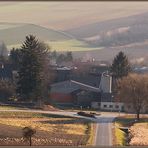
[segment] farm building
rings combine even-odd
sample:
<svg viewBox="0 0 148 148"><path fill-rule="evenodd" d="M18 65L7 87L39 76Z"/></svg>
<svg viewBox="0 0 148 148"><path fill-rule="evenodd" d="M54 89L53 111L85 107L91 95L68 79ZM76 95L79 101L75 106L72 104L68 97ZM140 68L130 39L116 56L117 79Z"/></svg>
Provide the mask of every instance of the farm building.
<svg viewBox="0 0 148 148"><path fill-rule="evenodd" d="M50 97L53 102L57 104L69 104L79 106L91 106L91 103L94 102L98 102L110 101L111 99L111 84L112 80L111 76L105 73L101 74L103 75L91 76L93 75L87 75L82 79L75 78L74 80L69 80L57 83L51 85L51 92Z"/></svg>

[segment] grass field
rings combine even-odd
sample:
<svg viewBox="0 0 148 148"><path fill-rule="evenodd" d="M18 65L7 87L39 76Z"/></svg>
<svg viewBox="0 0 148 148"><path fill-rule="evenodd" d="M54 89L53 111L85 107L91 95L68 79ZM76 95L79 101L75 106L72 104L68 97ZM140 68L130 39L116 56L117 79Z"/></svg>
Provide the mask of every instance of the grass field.
<svg viewBox="0 0 148 148"><path fill-rule="evenodd" d="M33 145L72 145L70 146L84 145L91 144L93 136L93 127L91 123L87 120L69 117L57 115L54 115L37 113L11 112L6 112L0 111L0 132L1 130L0 137L0 145L24 145L28 144L24 141L23 142L22 133L22 128L26 127L27 126L31 127L37 131L36 135L33 138Z"/></svg>
<svg viewBox="0 0 148 148"><path fill-rule="evenodd" d="M146 131L148 131L148 116L144 115L146 116L141 116L141 119L138 121L136 121L136 119L134 115L125 115L127 116L117 117L115 120L115 128L114 132L115 140L115 145L125 146L127 143L127 136L130 136L119 128L122 127L129 127L129 134L131 134L132 135L129 143L131 145L146 145L148 144L146 139L147 138L148 138L148 135ZM146 138L144 138L145 136ZM141 136L142 135L144 136Z"/></svg>
<svg viewBox="0 0 148 148"><path fill-rule="evenodd" d="M89 51L99 49L101 50L101 46L100 48L90 47L87 43L73 39L72 40L56 41L48 41L46 42L49 46L51 49L51 51L55 51L54 50L61 52L70 51ZM14 47L17 48L18 48L22 45L20 44L16 44L7 46L9 51L10 50Z"/></svg>

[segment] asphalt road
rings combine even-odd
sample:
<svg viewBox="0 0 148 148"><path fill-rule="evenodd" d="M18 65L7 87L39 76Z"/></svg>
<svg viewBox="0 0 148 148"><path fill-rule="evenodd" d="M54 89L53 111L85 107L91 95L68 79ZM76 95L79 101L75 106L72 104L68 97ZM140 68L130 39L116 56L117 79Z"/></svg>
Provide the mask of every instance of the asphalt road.
<svg viewBox="0 0 148 148"><path fill-rule="evenodd" d="M112 146L112 139L113 141L112 134L112 123L114 119L117 115L118 114L113 114L107 113L109 114L102 114L102 115L97 117L96 121L97 123L96 127L96 131L94 145L97 146Z"/></svg>

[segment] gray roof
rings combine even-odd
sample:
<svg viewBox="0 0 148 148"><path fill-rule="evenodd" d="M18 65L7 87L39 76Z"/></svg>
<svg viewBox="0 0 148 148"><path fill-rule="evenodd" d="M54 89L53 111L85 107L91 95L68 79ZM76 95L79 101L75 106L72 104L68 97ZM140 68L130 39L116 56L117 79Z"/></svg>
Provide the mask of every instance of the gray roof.
<svg viewBox="0 0 148 148"><path fill-rule="evenodd" d="M100 90L99 88L95 87L82 83L76 81L70 80L71 81L67 81L56 83L51 85L51 92L54 93L52 92L57 93L64 93L66 94L71 93L78 90L86 90L95 92L99 92Z"/></svg>

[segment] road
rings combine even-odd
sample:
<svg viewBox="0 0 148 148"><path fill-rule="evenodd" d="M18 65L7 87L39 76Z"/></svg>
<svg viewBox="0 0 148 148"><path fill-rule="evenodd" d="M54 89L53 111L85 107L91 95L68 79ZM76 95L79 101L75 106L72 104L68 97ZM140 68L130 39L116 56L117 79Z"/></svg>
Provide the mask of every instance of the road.
<svg viewBox="0 0 148 148"><path fill-rule="evenodd" d="M113 141L112 134L112 123L114 119L117 115L118 114L108 114L110 113L104 115L103 113L101 116L97 117L96 122L97 122L96 127L96 131L94 145L97 146L112 146L112 139Z"/></svg>
<svg viewBox="0 0 148 148"><path fill-rule="evenodd" d="M96 126L96 130L94 144L96 146L112 146L112 122L117 115L118 117L118 114L116 113L101 113L101 115L100 116L96 116L96 119L92 118L85 117L77 115L77 112L63 111L51 111L35 110L26 110L18 109L16 110L0 110L0 111L17 112L27 112L44 113L51 114L62 115L76 117L81 118L88 119L97 123Z"/></svg>

